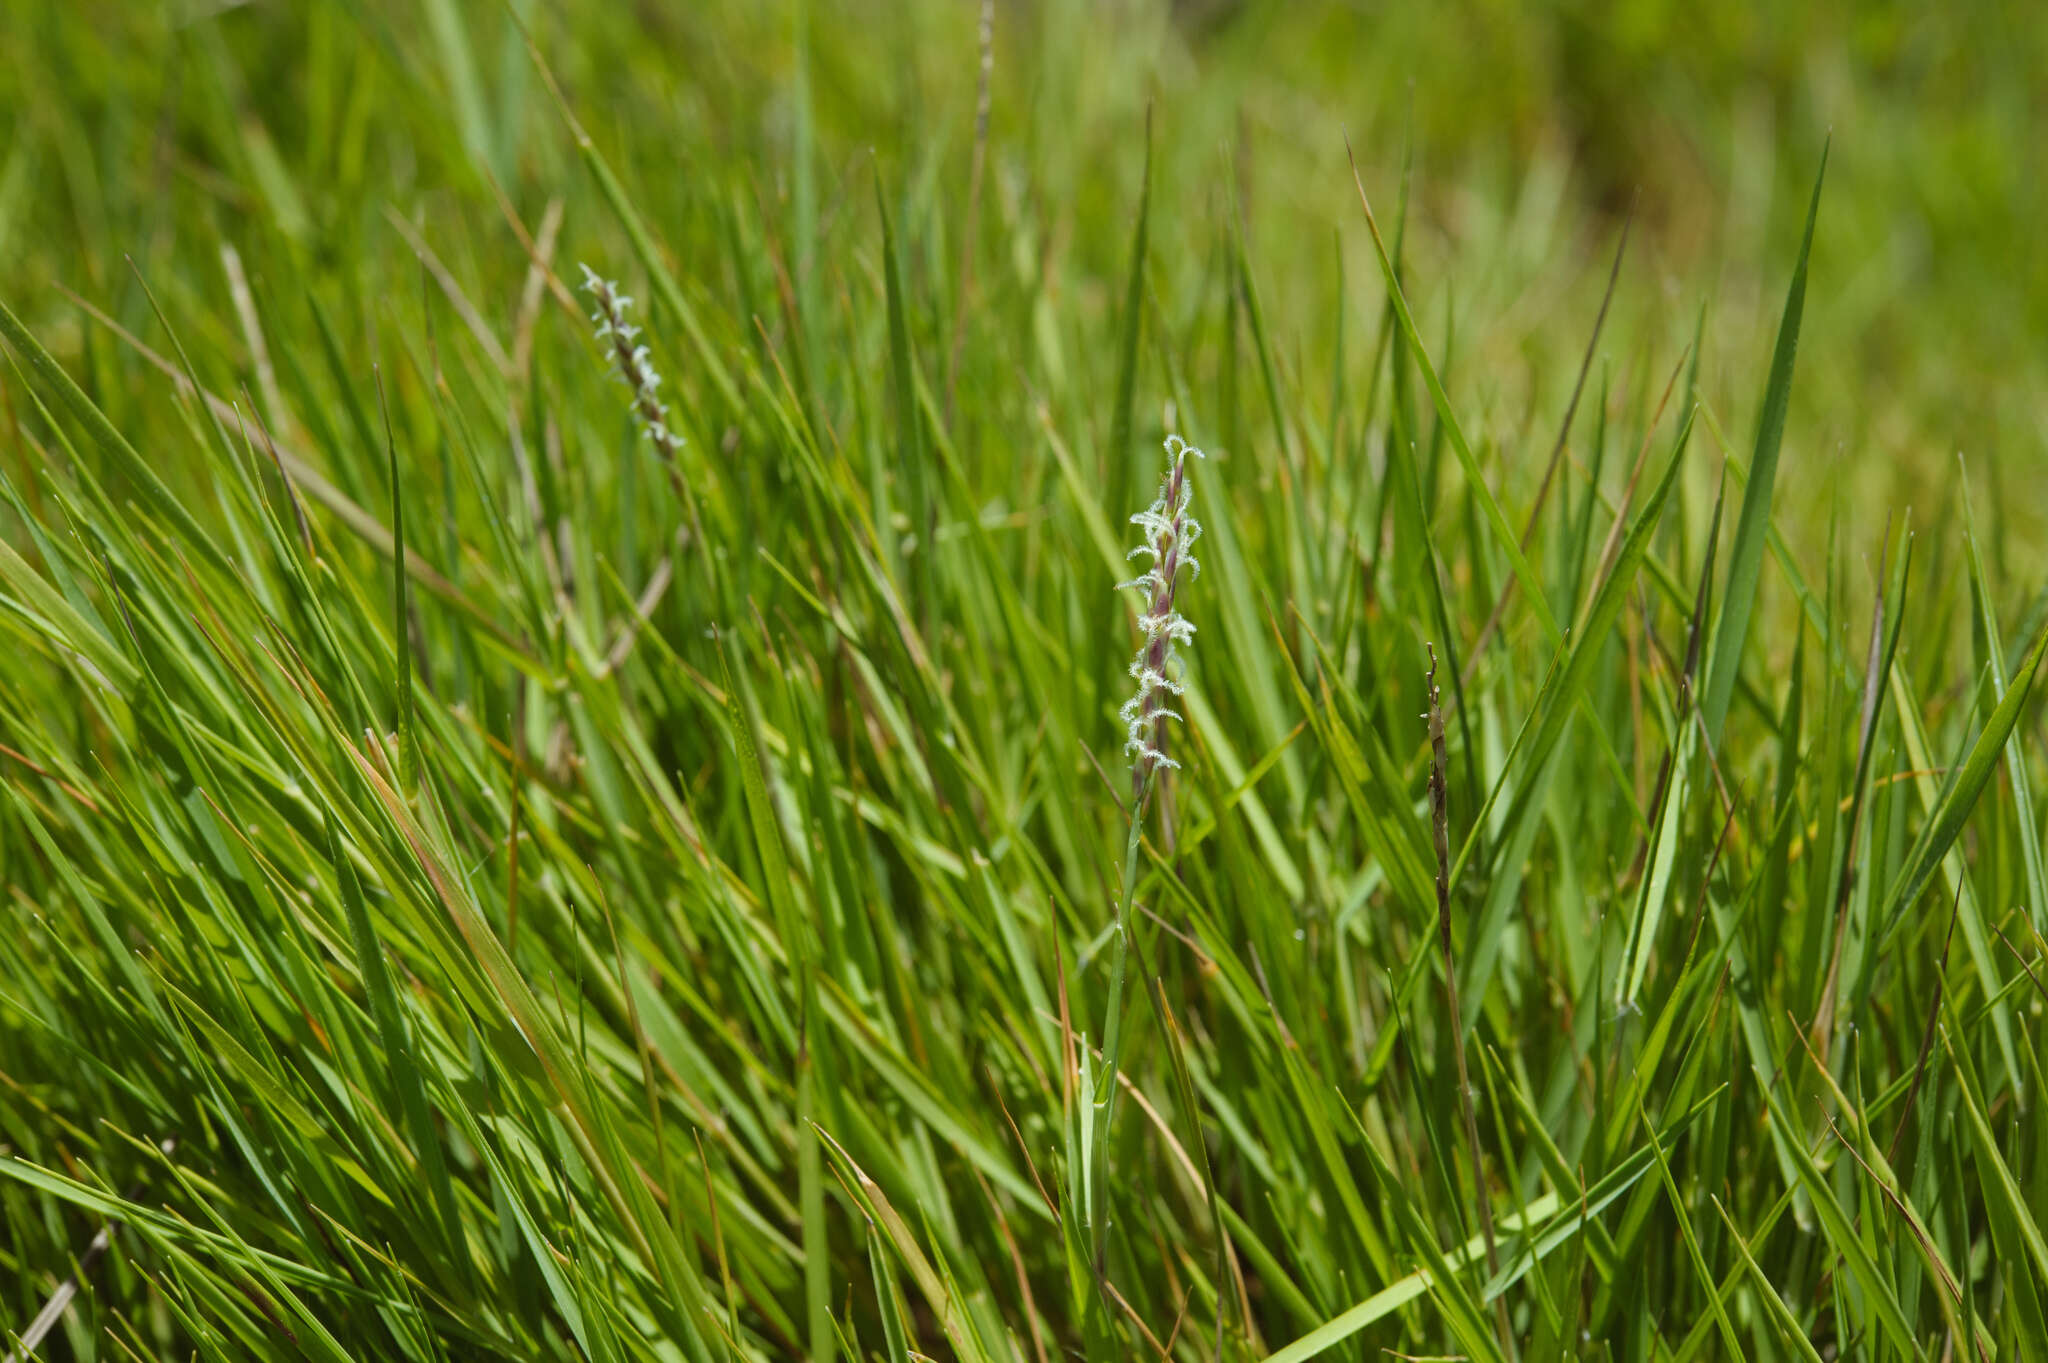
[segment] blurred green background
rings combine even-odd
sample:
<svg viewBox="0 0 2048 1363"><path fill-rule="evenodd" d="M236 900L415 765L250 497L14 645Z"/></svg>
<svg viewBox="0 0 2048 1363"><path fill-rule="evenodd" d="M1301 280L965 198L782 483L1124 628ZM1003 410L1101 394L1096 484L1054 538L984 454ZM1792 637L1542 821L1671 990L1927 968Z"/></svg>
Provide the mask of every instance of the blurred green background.
<svg viewBox="0 0 2048 1363"><path fill-rule="evenodd" d="M1755 392L1814 170L1833 132L1805 345L1785 475L1787 497L1822 498L1845 487L1860 518L1908 502L1941 516L1958 450L1983 467L2028 531L2023 495L2044 468L2043 324L2048 321L2048 265L2038 247L2048 27L2027 3L1747 6L1640 0L1530 5L1471 0L1426 5L1008 0L997 3L986 209L979 226L1029 286L1108 311L1135 197L1148 101L1155 112L1162 259L1179 233L1212 252L1234 201L1244 214L1283 352L1325 372L1341 230L1359 225L1343 161L1348 133L1374 195L1393 200L1406 148L1413 148L1415 294L1429 330L1458 337L1458 393L1479 430L1506 437L1570 383L1618 225L1633 203L1638 222L1607 350L1626 358L1646 336L1681 344L1706 304L1705 394ZM577 182L572 145L522 48L515 16L530 26L581 115L636 194L713 228L724 213L790 216L794 48L807 40L815 62L820 245L861 218L873 164L911 203L962 199L974 124L977 5L970 0L812 5L761 2L570 5L533 0L311 0L300 4L22 0L0 16L0 289L74 359L90 344L52 283L62 282L132 318L143 305L121 262L123 252L188 304L226 310L209 238L282 243L295 263L406 259L386 207L474 250L479 273L517 277L491 177L531 223L543 198ZM911 212L925 267L942 273L958 250ZM1373 298L1360 232L1348 231L1345 289ZM715 261L699 280L742 301L751 281ZM1753 413L1718 412L1731 445L1745 445ZM1033 379L1056 384L1090 362L1069 353Z"/></svg>

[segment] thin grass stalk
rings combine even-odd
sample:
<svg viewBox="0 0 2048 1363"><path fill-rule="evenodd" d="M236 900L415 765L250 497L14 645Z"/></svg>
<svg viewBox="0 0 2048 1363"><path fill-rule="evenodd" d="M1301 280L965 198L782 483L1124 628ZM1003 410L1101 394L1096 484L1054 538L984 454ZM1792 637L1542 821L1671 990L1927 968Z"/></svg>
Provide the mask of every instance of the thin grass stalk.
<svg viewBox="0 0 2048 1363"><path fill-rule="evenodd" d="M1465 1137L1472 1164L1475 1201L1485 1246L1489 1277L1499 1276L1500 1264L1467 1065L1450 916L1447 794L1445 780L1447 757L1444 719L1436 677L1437 663L1433 645L1428 646L1430 664L1425 681L1428 700L1427 720L1432 756L1428 783L1433 840L1437 869L1435 883L1439 938L1458 1081L1458 1094ZM1504 1294L1493 1301L1495 1320L1503 1355L1513 1360L1515 1352Z"/></svg>
<svg viewBox="0 0 2048 1363"><path fill-rule="evenodd" d="M1150 792L1150 772L1141 776L1138 795L1131 805L1121 889L1116 907L1115 938L1112 947L1110 989L1103 1044L1103 1086L1106 1091L1103 1120L1095 1126L1090 1162L1095 1184L1092 1260L1098 1284L1106 1288L1107 1200L1108 1196L1107 1173L1108 1139L1115 1117L1117 1105L1117 1080L1123 1037L1123 996L1126 986L1131 928L1130 910L1135 894L1143 821L1143 809Z"/></svg>

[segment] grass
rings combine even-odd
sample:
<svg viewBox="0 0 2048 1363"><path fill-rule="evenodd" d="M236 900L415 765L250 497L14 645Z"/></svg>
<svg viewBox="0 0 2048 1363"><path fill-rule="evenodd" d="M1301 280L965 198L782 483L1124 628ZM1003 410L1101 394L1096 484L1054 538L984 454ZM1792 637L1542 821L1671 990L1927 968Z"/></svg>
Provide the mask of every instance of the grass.
<svg viewBox="0 0 2048 1363"><path fill-rule="evenodd" d="M1950 393L1944 329L1978 293L1908 280L1897 383L1843 329L1842 227L1868 223L1883 138L1783 139L1788 176L1747 256L1709 269L1653 192L1629 234L1537 155L1517 193L1464 208L1415 148L1466 146L1425 83L1412 136L1397 98L1344 130L1312 64L1286 107L1255 54L1314 46L1324 25L1256 5L1228 23L1144 7L1000 9L985 67L971 5L914 5L873 23L811 7L687 6L643 20L434 0L83 18L57 6L8 12L0 180L0 620L12 659L0 686L0 1328L43 1358L1131 1359L2048 1358L2048 1145L2039 1116L2047 961L2039 671L2048 625L2024 455L1908 460L1825 479L1822 431L1884 431ZM1203 569L1167 599L1195 628L1166 768L1135 784L1120 747L1141 606L1125 556L1169 433L1194 441ZM582 263L632 295L674 449L591 326ZM1242 113L1312 108L1277 148ZM1909 487L1938 488L1936 516L1885 513ZM1972 391L1998 424L2026 404Z"/></svg>

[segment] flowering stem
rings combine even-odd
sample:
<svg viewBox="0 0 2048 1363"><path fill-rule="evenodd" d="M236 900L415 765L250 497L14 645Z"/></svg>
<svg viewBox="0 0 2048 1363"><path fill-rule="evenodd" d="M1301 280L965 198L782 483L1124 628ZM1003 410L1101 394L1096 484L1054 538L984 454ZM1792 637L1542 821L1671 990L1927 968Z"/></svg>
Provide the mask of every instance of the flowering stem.
<svg viewBox="0 0 2048 1363"><path fill-rule="evenodd" d="M1184 566L1192 577L1200 566L1189 551L1202 529L1187 513L1192 491L1188 476L1188 456L1203 453L1172 434L1165 443L1169 464L1154 503L1130 519L1144 531L1144 541L1131 556L1149 555L1152 567L1136 579L1120 586L1144 588L1146 607L1138 622L1144 638L1129 671L1138 688L1118 713L1128 733L1125 751L1133 757L1131 798L1121 891L1117 901L1108 1005L1104 1026L1099 1107L1101 1120L1093 1125L1086 1159L1093 1273L1099 1287L1102 1329L1109 1330L1110 1291L1106 1268L1109 1215L1108 1151L1116 1113L1123 1032L1123 1003L1131 945L1131 913L1135 896L1145 804L1159 774L1178 765L1166 752L1166 720L1178 718L1171 701L1184 693L1176 647L1193 642L1194 626L1176 613L1177 585Z"/></svg>
<svg viewBox="0 0 2048 1363"><path fill-rule="evenodd" d="M1110 989L1103 1044L1103 1120L1095 1126L1092 1164L1097 1192L1093 1258L1098 1279L1104 1274L1108 1217L1107 1155L1109 1134L1114 1122L1117 1104L1117 1078L1123 1034L1122 1001L1126 983L1131 932L1130 911L1134 899L1143 822L1144 799L1148 793L1149 773L1140 775L1130 815L1121 891L1116 907L1115 938L1112 947Z"/></svg>

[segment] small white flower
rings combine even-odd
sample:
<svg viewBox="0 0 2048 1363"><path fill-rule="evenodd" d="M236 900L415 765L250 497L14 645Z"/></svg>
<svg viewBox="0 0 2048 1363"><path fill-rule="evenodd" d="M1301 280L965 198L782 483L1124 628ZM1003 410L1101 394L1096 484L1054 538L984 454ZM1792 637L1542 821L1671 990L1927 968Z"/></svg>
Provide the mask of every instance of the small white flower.
<svg viewBox="0 0 2048 1363"><path fill-rule="evenodd" d="M1139 618L1139 627L1149 638L1163 634L1176 645L1191 643L1196 629L1190 622L1175 613L1160 617L1145 615Z"/></svg>

